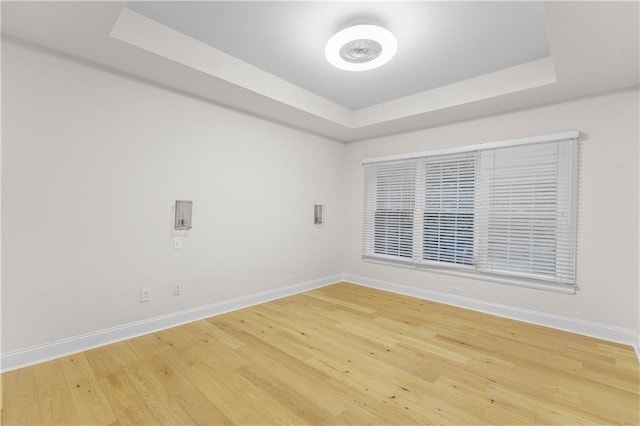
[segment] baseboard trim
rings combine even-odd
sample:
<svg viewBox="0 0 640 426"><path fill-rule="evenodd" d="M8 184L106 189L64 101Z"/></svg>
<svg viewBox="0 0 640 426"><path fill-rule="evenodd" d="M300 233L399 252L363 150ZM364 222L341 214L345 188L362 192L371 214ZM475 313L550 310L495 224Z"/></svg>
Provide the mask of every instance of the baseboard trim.
<svg viewBox="0 0 640 426"><path fill-rule="evenodd" d="M210 317L245 308L322 287L342 281L342 273L322 278L232 299L139 321L63 339L40 345L5 353L0 358L0 372L6 372L117 342L188 323Z"/></svg>
<svg viewBox="0 0 640 426"><path fill-rule="evenodd" d="M639 342L640 336L636 330L621 328L562 316L474 299L452 294L443 293L374 279L350 274L342 274L344 281L372 288L436 302L502 317L539 325L614 342L628 345L633 347L640 363L640 353Z"/></svg>
<svg viewBox="0 0 640 426"><path fill-rule="evenodd" d="M632 346L640 363L640 333L635 330L620 328L592 322L468 298L462 296L438 292L345 273L325 277L276 289L232 299L97 331L6 353L0 356L0 372L6 372L117 342L177 326L315 289L344 281L363 286L427 300L507 318L557 329Z"/></svg>

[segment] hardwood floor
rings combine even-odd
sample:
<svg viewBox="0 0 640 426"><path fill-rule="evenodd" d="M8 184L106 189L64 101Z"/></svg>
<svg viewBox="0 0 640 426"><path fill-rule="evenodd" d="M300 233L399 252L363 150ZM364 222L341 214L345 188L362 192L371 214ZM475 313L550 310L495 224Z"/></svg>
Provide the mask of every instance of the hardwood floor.
<svg viewBox="0 0 640 426"><path fill-rule="evenodd" d="M168 424L492 424L639 424L639 365L632 348L608 342L343 283L25 368L4 374L3 424L76 424L91 425Z"/></svg>

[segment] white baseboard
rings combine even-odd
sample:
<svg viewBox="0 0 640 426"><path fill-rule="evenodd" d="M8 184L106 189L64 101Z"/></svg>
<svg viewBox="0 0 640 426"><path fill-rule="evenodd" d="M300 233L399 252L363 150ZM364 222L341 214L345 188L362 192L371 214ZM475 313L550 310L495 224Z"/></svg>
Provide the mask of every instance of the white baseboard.
<svg viewBox="0 0 640 426"><path fill-rule="evenodd" d="M342 281L342 275L338 274L302 283L211 304L122 325L27 348L5 353L0 358L0 372L5 372L54 359L139 336L229 312L333 284Z"/></svg>
<svg viewBox="0 0 640 426"><path fill-rule="evenodd" d="M0 358L0 372L5 372L95 348L195 321L248 307L344 281L389 292L410 296L507 318L535 324L632 346L640 363L640 335L638 331L605 325L597 323L499 304L393 283L387 282L346 273L326 277L293 285L190 309L89 333L2 354Z"/></svg>
<svg viewBox="0 0 640 426"><path fill-rule="evenodd" d="M539 325L597 338L608 341L629 345L633 347L640 363L639 333L635 330L622 328L531 310L474 299L452 294L443 293L369 278L350 274L342 274L344 281L394 293L410 296L502 317Z"/></svg>

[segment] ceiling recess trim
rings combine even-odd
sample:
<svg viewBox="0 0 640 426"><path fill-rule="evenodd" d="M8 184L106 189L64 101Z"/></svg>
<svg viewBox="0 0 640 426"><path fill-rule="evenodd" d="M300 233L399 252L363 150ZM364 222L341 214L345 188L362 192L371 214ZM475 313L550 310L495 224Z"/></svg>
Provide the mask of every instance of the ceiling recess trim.
<svg viewBox="0 0 640 426"><path fill-rule="evenodd" d="M548 85L557 82L555 68L553 59L549 56L541 59L444 86L358 110L353 112L353 124L355 128L364 127L384 122L448 108Z"/></svg>
<svg viewBox="0 0 640 426"><path fill-rule="evenodd" d="M219 50L125 7L113 27L110 36L124 42L239 86L346 127L351 127L351 111L318 95L310 92Z"/></svg>
<svg viewBox="0 0 640 426"><path fill-rule="evenodd" d="M111 30L110 36L121 41L207 74L349 129L359 129L391 121L419 115L556 83L556 76L553 58L548 57L390 101L353 111L297 86L219 50L125 7Z"/></svg>

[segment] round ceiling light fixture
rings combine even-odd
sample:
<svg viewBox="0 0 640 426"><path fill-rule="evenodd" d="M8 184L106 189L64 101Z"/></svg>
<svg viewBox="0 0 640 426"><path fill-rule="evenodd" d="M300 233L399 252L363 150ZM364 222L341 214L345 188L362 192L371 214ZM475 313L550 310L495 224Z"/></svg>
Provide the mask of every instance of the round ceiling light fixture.
<svg viewBox="0 0 640 426"><path fill-rule="evenodd" d="M376 68L388 62L395 54L397 50L397 40L391 32L381 27L373 25L356 25L342 30L330 38L325 47L325 56L330 63L337 68L349 71L363 71Z"/></svg>

